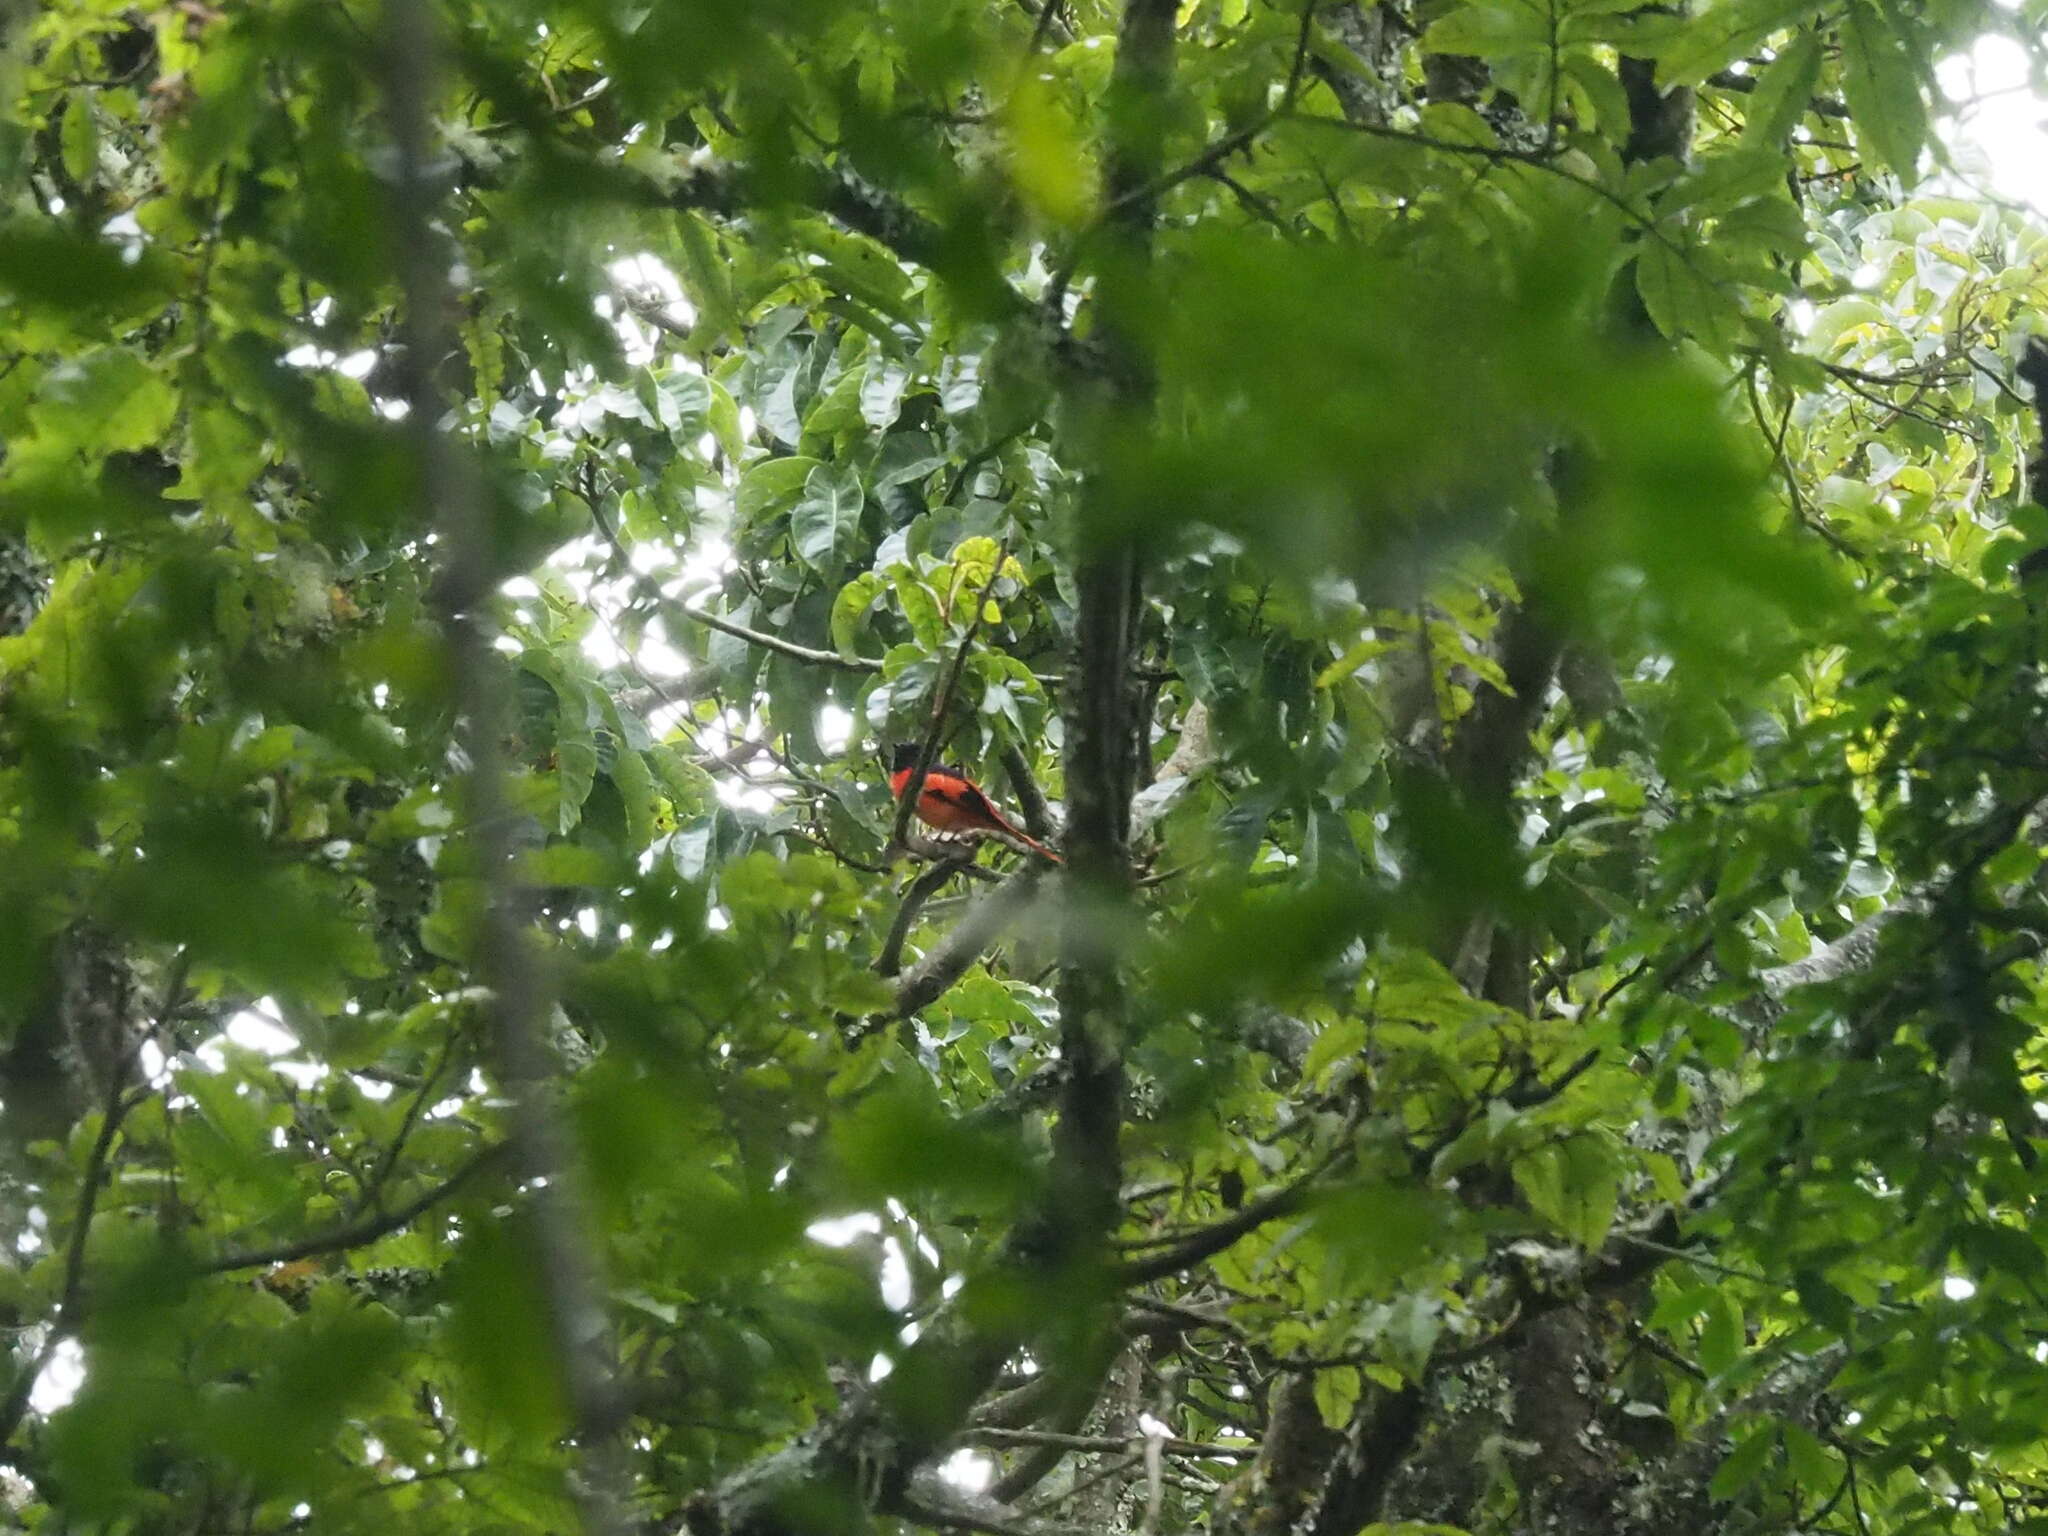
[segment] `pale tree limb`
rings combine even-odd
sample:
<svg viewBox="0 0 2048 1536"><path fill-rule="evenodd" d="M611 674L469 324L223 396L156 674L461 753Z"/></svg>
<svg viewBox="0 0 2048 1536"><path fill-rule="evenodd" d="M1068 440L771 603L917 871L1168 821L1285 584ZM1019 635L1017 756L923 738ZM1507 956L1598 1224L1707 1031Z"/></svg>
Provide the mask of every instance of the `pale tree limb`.
<svg viewBox="0 0 2048 1536"><path fill-rule="evenodd" d="M1756 978L1767 998L1777 1001L1795 987L1834 981L1869 968L1876 956L1883 930L1900 916L1926 910L1924 898L1910 897L1885 908L1856 924L1844 935L1802 959L1756 972Z"/></svg>
<svg viewBox="0 0 2048 1536"><path fill-rule="evenodd" d="M906 1017L929 1005L951 987L1027 910L1045 873L1042 866L1031 864L976 899L959 922L899 980L896 990L896 1012Z"/></svg>
<svg viewBox="0 0 2048 1536"><path fill-rule="evenodd" d="M501 744L509 694L481 615L494 580L492 535L481 477L441 425L446 403L435 373L455 346L448 316L456 301L448 277L454 254L434 225L444 190L432 169L435 153L431 124L440 42L427 0L386 0L382 23L382 83L396 158L389 210L404 305L408 415L422 469L423 519L441 533L445 561L436 592L446 639L452 691L470 764L465 786L476 864L487 897L478 939L479 972L492 993L485 1009L488 1034L509 1108L510 1142L531 1215L532 1255L581 1462L574 1483L585 1528L595 1536L626 1536L630 1493L617 1432L626 1410L617 1392L598 1264L599 1242L585 1204L569 1141L548 1097L553 1065L542 1034L550 993L526 928L514 866L513 828Z"/></svg>

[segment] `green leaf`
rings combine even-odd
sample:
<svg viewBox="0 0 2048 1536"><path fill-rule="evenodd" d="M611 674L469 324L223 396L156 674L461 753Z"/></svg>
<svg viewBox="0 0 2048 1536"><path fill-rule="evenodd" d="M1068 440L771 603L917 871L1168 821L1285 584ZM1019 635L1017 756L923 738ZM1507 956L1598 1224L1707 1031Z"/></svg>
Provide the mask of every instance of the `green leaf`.
<svg viewBox="0 0 2048 1536"><path fill-rule="evenodd" d="M44 377L37 413L38 434L46 443L108 451L132 451L155 443L168 428L180 402L174 389L137 354L124 348L104 347L55 365Z"/></svg>
<svg viewBox="0 0 2048 1536"><path fill-rule="evenodd" d="M73 91L65 103L60 134L62 163L67 175L76 183L89 184L96 179L99 167L99 132L91 93L84 90Z"/></svg>
<svg viewBox="0 0 2048 1536"><path fill-rule="evenodd" d="M859 432L865 425L865 384L869 371L866 365L858 365L844 372L832 387L814 402L803 423L805 446L825 451L840 435Z"/></svg>
<svg viewBox="0 0 2048 1536"><path fill-rule="evenodd" d="M1543 51L1551 45L1549 22L1540 8L1510 0L1494 3L1466 0L1430 25L1419 46L1427 52L1469 55L1485 59L1496 59Z"/></svg>
<svg viewBox="0 0 2048 1536"><path fill-rule="evenodd" d="M609 774L623 802L629 837L634 848L644 847L653 840L658 793L652 774L643 755L621 739L615 748Z"/></svg>
<svg viewBox="0 0 2048 1536"><path fill-rule="evenodd" d="M823 467L820 461L811 457L794 456L767 459L750 467L742 474L735 495L735 512L742 525L756 524L787 510L800 498L810 474Z"/></svg>
<svg viewBox="0 0 2048 1536"><path fill-rule="evenodd" d="M1365 1045L1366 1027L1362 1020L1346 1018L1328 1024L1319 1032L1302 1063L1301 1072L1304 1079L1317 1079L1333 1063L1356 1054Z"/></svg>
<svg viewBox="0 0 2048 1536"><path fill-rule="evenodd" d="M1707 1306L1698 1349L1699 1364L1711 1374L1718 1376L1732 1367L1741 1356L1746 1340L1743 1309L1725 1287L1714 1292Z"/></svg>
<svg viewBox="0 0 2048 1536"><path fill-rule="evenodd" d="M177 289L180 267L173 258L151 247L136 256L116 244L74 235L52 219L34 218L0 224L0 292L29 307L74 317L136 318L168 303Z"/></svg>
<svg viewBox="0 0 2048 1536"><path fill-rule="evenodd" d="M898 564L890 569L888 576L896 594L899 607L920 644L927 649L935 649L943 638L945 627L937 595L910 566Z"/></svg>
<svg viewBox="0 0 2048 1536"><path fill-rule="evenodd" d="M1930 130L1920 74L1915 60L1882 11L1867 0L1852 0L1841 31L1842 90L1861 144L1872 157L1889 168L1908 186L1917 181L1917 165Z"/></svg>
<svg viewBox="0 0 2048 1536"><path fill-rule="evenodd" d="M741 430L741 420L736 403L723 384L713 379L710 383L711 400L707 410L707 424L721 449L729 460L737 463L744 457L745 445Z"/></svg>
<svg viewBox="0 0 2048 1536"><path fill-rule="evenodd" d="M860 415L867 426L878 431L885 430L894 424L901 412L904 395L910 379L910 371L898 361L884 358L872 363L864 374L860 389Z"/></svg>
<svg viewBox="0 0 2048 1536"><path fill-rule="evenodd" d="M1666 88L1697 86L1716 73L1752 52L1773 34L1807 22L1815 8L1811 0L1715 0L1687 18L1686 25L1673 31L1667 44L1656 51L1659 85Z"/></svg>
<svg viewBox="0 0 2048 1536"><path fill-rule="evenodd" d="M1341 1432L1347 1429L1363 1391L1363 1382L1357 1368L1352 1366L1336 1366L1315 1372L1314 1395L1315 1403L1324 1423L1328 1428Z"/></svg>
<svg viewBox="0 0 2048 1536"><path fill-rule="evenodd" d="M1707 1491L1710 1497L1719 1501L1731 1501L1758 1481L1778 1441L1778 1429L1773 1423L1756 1424L1722 1462L1710 1480Z"/></svg>
<svg viewBox="0 0 2048 1536"><path fill-rule="evenodd" d="M1779 1427L1792 1481L1807 1498L1824 1499L1840 1485L1844 1472L1841 1458L1823 1444L1818 1437L1802 1425L1788 1420Z"/></svg>
<svg viewBox="0 0 2048 1536"><path fill-rule="evenodd" d="M1681 236L1645 237L1635 263L1637 287L1650 317L1662 334L1672 341L1694 340L1705 346L1724 346L1734 338L1734 318L1730 303L1713 280L1701 270L1701 258L1696 249L1688 248Z"/></svg>
<svg viewBox="0 0 2048 1536"><path fill-rule="evenodd" d="M1822 51L1819 36L1810 29L1802 29L1757 78L1755 88L1744 104L1743 145L1780 152L1794 128L1810 109L1820 74Z"/></svg>
<svg viewBox="0 0 2048 1536"><path fill-rule="evenodd" d="M530 649L521 656L521 666L543 678L557 695L554 745L557 831L565 835L576 827L596 779L599 760L595 731L603 706L594 690L556 657L544 651Z"/></svg>
<svg viewBox="0 0 2048 1536"><path fill-rule="evenodd" d="M791 535L797 558L829 577L836 574L851 556L857 538L864 497L858 473L849 468L820 465L810 472L791 515Z"/></svg>
<svg viewBox="0 0 2048 1536"><path fill-rule="evenodd" d="M1591 1251L1600 1248L1613 1221L1621 1189L1615 1156L1600 1136L1589 1133L1572 1136L1561 1143L1542 1146L1515 1161L1514 1178L1535 1212L1572 1241Z"/></svg>
<svg viewBox="0 0 2048 1536"><path fill-rule="evenodd" d="M887 582L880 574L870 571L861 573L843 586L835 597L830 618L830 630L835 649L849 661L858 655L858 639L862 623L875 601L887 588Z"/></svg>

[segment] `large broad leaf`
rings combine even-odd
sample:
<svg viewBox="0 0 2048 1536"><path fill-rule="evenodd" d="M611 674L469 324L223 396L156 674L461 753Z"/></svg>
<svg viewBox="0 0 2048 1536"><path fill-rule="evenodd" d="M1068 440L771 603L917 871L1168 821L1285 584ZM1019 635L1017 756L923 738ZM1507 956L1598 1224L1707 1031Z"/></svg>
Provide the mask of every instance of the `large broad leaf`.
<svg viewBox="0 0 2048 1536"><path fill-rule="evenodd" d="M557 785L557 828L563 835L574 829L595 782L599 762L595 729L604 707L591 685L564 664L561 658L536 648L522 655L521 665L547 682L559 700L555 725L554 762Z"/></svg>
<svg viewBox="0 0 2048 1536"><path fill-rule="evenodd" d="M802 456L770 459L752 466L741 476L735 497L735 511L741 525L753 524L787 509L796 501L812 471L820 466L820 460Z"/></svg>
<svg viewBox="0 0 2048 1536"><path fill-rule="evenodd" d="M1540 8L1508 0L1504 3L1474 3L1459 5L1431 25L1421 43L1426 51L1495 59L1539 51L1549 44L1552 33L1546 17Z"/></svg>
<svg viewBox="0 0 2048 1536"><path fill-rule="evenodd" d="M1916 180L1918 160L1928 138L1929 122L1918 69L1903 40L1879 8L1859 0L1851 6L1840 32L1842 52L1842 89L1861 143L1868 153L1909 184Z"/></svg>
<svg viewBox="0 0 2048 1536"><path fill-rule="evenodd" d="M76 447L92 452L137 450L155 441L168 426L178 407L178 396L166 379L135 353L124 348L106 347L56 365L44 378L36 419L39 435L48 446Z"/></svg>
<svg viewBox="0 0 2048 1536"><path fill-rule="evenodd" d="M135 258L115 244L74 235L55 220L30 219L0 225L0 292L29 308L82 318L131 319L152 311L173 297L178 279L177 262L160 251L147 250Z"/></svg>
<svg viewBox="0 0 2048 1536"><path fill-rule="evenodd" d="M1820 40L1811 30L1803 30L1761 74L1747 104L1742 138L1745 146L1780 151L1791 132L1810 107L1822 61Z"/></svg>
<svg viewBox="0 0 2048 1536"><path fill-rule="evenodd" d="M1693 340L1710 347L1726 345L1735 335L1737 318L1728 299L1703 269L1704 255L1686 245L1683 234L1664 234L1645 239L1636 263L1637 286L1649 316L1664 335L1674 341Z"/></svg>
<svg viewBox="0 0 2048 1536"><path fill-rule="evenodd" d="M791 513L791 537L798 559L829 577L843 568L854 547L864 498L858 474L849 468L820 465L806 477L802 494Z"/></svg>
<svg viewBox="0 0 2048 1536"><path fill-rule="evenodd" d="M1815 8L1810 0L1725 0L1702 9L1657 52L1659 84L1667 87L1694 86L1748 55L1774 34L1805 22Z"/></svg>

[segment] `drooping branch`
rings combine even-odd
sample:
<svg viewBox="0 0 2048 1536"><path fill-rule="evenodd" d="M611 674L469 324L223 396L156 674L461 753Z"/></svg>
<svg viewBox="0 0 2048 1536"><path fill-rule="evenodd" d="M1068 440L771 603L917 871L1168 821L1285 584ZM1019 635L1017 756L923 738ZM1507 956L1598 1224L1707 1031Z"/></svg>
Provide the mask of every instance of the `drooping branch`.
<svg viewBox="0 0 2048 1536"><path fill-rule="evenodd" d="M937 861L919 873L906 893L874 964L875 972L885 978L900 974L902 950L912 926L926 903L960 868L959 860Z"/></svg>

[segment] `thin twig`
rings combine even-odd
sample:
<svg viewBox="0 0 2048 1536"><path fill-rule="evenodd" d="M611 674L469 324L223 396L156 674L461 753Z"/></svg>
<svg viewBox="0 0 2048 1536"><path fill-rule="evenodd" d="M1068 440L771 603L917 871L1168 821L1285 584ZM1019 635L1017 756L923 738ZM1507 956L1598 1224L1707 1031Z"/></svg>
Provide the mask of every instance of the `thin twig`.
<svg viewBox="0 0 2048 1536"><path fill-rule="evenodd" d="M432 1091L452 1056L457 1040L456 1032L451 1030L433 1064L410 1099L399 1126L361 1187L358 1196L348 1214L352 1220L381 1201L381 1195Z"/></svg>
<svg viewBox="0 0 2048 1536"><path fill-rule="evenodd" d="M1028 55L1035 56L1043 47L1058 19L1059 0L1042 0L1027 50Z"/></svg>
<svg viewBox="0 0 2048 1536"><path fill-rule="evenodd" d="M376 1216L343 1224L327 1231L265 1246L230 1247L201 1266L211 1274L293 1263L309 1258L361 1248L408 1227L427 1211L449 1198L481 1173L510 1164L510 1144L498 1142L481 1150L450 1175L403 1205Z"/></svg>
<svg viewBox="0 0 2048 1536"><path fill-rule="evenodd" d="M669 598L657 585L632 566L630 555L597 497L589 498L594 522L622 564L636 592L666 618L669 613L679 613L691 621L785 657L810 664L846 671L874 674L882 669L881 661L809 647L747 627L683 601Z"/></svg>
<svg viewBox="0 0 2048 1536"><path fill-rule="evenodd" d="M1000 546L991 571L976 600L972 616L934 698L930 718L911 773L900 794L888 847L891 851L905 847L909 823L943 735L947 712L973 642L979 632L992 591L1010 554L1007 538Z"/></svg>
<svg viewBox="0 0 2048 1536"><path fill-rule="evenodd" d="M1377 123L1360 122L1296 110L1287 114L1290 121L1403 143L1434 152L1504 164L1528 166L1579 186L1618 209L1635 225L1691 265L1690 252L1663 230L1657 220L1628 201L1626 197L1598 180L1573 171L1546 153L1497 145L1466 144Z"/></svg>
<svg viewBox="0 0 2048 1536"><path fill-rule="evenodd" d="M978 1427L965 1431L960 1438L968 1442L1000 1446L1009 1445L1054 1446L1078 1452L1109 1453L1132 1450L1141 1440L1156 1439L1163 1450L1172 1455L1215 1460L1252 1460L1259 1454L1257 1446L1236 1446L1194 1441L1175 1437L1139 1436L1124 1437L1060 1433L1024 1428Z"/></svg>
<svg viewBox="0 0 2048 1536"><path fill-rule="evenodd" d="M1296 104L1304 75L1309 53L1315 15L1319 0L1303 0L1302 13L1289 72L1282 95L1282 110L1289 110Z"/></svg>

